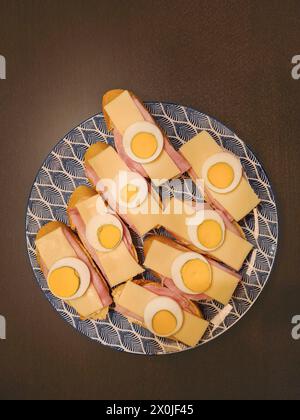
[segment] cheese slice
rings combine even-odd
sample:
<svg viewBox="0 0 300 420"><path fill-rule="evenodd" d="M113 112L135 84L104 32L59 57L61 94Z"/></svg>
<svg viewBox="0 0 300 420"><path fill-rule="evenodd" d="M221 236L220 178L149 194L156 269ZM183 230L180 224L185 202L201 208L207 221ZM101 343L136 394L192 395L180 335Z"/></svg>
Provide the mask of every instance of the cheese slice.
<svg viewBox="0 0 300 420"><path fill-rule="evenodd" d="M118 96L105 106L105 110L113 124L114 127L123 135L128 127L135 123L144 121L144 118L136 105L129 92L125 90ZM180 175L180 170L165 150L163 150L160 156L155 161L142 165L149 177L155 185L159 186L167 180L171 179Z"/></svg>
<svg viewBox="0 0 300 420"><path fill-rule="evenodd" d="M122 160L118 154L113 147L109 146L88 161L89 163L96 173L98 177L102 180L114 180L121 171L130 172L127 166Z"/></svg>
<svg viewBox="0 0 300 420"><path fill-rule="evenodd" d="M118 247L109 252L102 252L95 250L101 266L100 268L105 274L111 287L113 287L130 279L144 272L144 269L138 263L132 255L123 240ZM95 196L79 202L76 207L86 226L93 217L99 214L96 205L99 198L103 205L105 204L99 195L95 194ZM104 216L103 215L105 221L105 214Z"/></svg>
<svg viewBox="0 0 300 420"><path fill-rule="evenodd" d="M74 250L66 238L61 227L60 227L36 241L36 247L40 256L49 271L58 260L70 257L78 258ZM99 296L95 288L91 282L89 288L83 296L77 299L66 302L72 307L84 318L89 318L90 315L100 311L99 310L103 308L103 306Z"/></svg>
<svg viewBox="0 0 300 420"><path fill-rule="evenodd" d="M148 303L152 300L157 297L157 295L141 286L138 285L132 282L127 282L117 302L120 306L137 315L138 317L143 318L145 309ZM189 346L194 346L198 344L209 326L209 322L195 315L183 310L183 324L180 330L173 336L176 340L180 341Z"/></svg>
<svg viewBox="0 0 300 420"><path fill-rule="evenodd" d="M221 194L209 189L209 194L220 203L223 208L237 221L241 220L243 218L255 208L260 202L260 200L250 185L247 179L243 176L240 183L237 188L230 192L225 194ZM182 146L180 150L183 155L191 165L198 178L202 180L202 169L204 164L207 159L215 154L225 152L206 131L203 131Z"/></svg>
<svg viewBox="0 0 300 420"><path fill-rule="evenodd" d="M39 253L39 254L49 271L53 265L58 261L64 258L78 258L73 248L65 236L61 227L60 227L50 233L49 233L36 241L36 247Z"/></svg>
<svg viewBox="0 0 300 420"><path fill-rule="evenodd" d="M158 226L159 222L160 207L157 199L152 194L148 193L148 197L141 205L134 209L126 209L126 214L121 213L120 209L117 209L121 217L124 216L125 221L137 231L141 237L143 236L148 232ZM105 150L87 161L99 177L101 181L114 181L121 172L130 172L128 168L114 149L109 145Z"/></svg>
<svg viewBox="0 0 300 420"><path fill-rule="evenodd" d="M225 238L223 244L217 249L206 254L224 263L238 272L240 270L248 254L249 254L253 247L249 242L234 233L228 229L225 229ZM190 239L188 232L188 219L191 215L189 216L184 212L180 214L174 214L173 208L177 208L176 199L172 199L169 205L165 210L161 218L161 225L178 237L190 246L194 247ZM197 251L202 253L201 250L197 250Z"/></svg>
<svg viewBox="0 0 300 420"><path fill-rule="evenodd" d="M105 110L112 122L114 127L123 135L128 127L136 122L140 122L144 121L144 118L139 110L136 106L130 94L126 89L123 92L105 106Z"/></svg>
<svg viewBox="0 0 300 420"><path fill-rule="evenodd" d="M155 161L142 165L149 177L152 181L154 185L159 186L163 184L168 180L178 177L181 173L179 169L167 152L163 150L159 157Z"/></svg>
<svg viewBox="0 0 300 420"><path fill-rule="evenodd" d="M172 265L176 259L187 252L182 251L173 247L172 246L154 239L148 251L144 265L148 268L161 275L170 279L172 279ZM210 264L212 273L212 285L205 293L205 294L223 304L223 305L227 305L233 294L237 286L239 281L237 277L226 271L221 269L214 264Z"/></svg>

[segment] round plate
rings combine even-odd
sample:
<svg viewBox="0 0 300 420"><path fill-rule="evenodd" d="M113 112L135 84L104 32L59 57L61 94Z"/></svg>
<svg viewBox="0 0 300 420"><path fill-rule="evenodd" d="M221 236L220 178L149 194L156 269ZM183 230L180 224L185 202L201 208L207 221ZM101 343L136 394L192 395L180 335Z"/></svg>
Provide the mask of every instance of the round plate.
<svg viewBox="0 0 300 420"><path fill-rule="evenodd" d="M36 177L29 198L26 220L26 238L30 261L36 278L45 295L59 314L78 331L95 341L121 351L150 355L158 355L183 351L190 348L178 342L155 337L147 330L129 322L125 317L111 309L106 320L97 322L89 320L83 322L73 309L50 293L43 275L38 266L35 249L35 236L41 226L50 221L57 220L67 223L66 206L73 190L80 185L88 183L84 173L83 158L87 149L91 144L101 141L113 145L113 138L106 128L105 122L102 114L98 114L82 123L67 134L54 148L44 162ZM226 331L238 321L252 306L262 291L269 277L274 262L278 240L278 223L277 210L271 186L262 165L245 144L233 132L211 117L190 108L168 103L148 102L146 106L157 122L166 132L176 149L203 130L208 131L218 143L239 157L250 183L261 200L260 206L244 219L241 224L247 238L254 246L254 251L250 254L241 271L242 281L238 287L230 304L233 308L218 327L211 324L199 345L203 345ZM201 304L205 319L212 320L223 308L216 301ZM142 239L133 234L133 238L141 260L143 262ZM186 198L191 199L197 192L193 189ZM151 278L150 274L146 272L144 278Z"/></svg>

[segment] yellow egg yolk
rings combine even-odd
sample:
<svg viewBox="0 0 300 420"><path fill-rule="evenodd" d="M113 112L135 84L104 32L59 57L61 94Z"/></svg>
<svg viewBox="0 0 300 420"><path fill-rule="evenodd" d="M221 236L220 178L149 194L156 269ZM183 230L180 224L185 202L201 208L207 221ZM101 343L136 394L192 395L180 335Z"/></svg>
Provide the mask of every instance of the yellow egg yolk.
<svg viewBox="0 0 300 420"><path fill-rule="evenodd" d="M143 132L136 134L133 138L131 143L131 147L133 154L137 157L141 159L148 159L152 157L154 155L158 148L157 140L155 136L150 133Z"/></svg>
<svg viewBox="0 0 300 420"><path fill-rule="evenodd" d="M220 189L224 189L229 187L232 183L234 179L234 171L232 167L228 164L223 162L218 162L210 167L208 171L208 179L211 184L215 187Z"/></svg>
<svg viewBox="0 0 300 420"><path fill-rule="evenodd" d="M100 245L109 250L116 248L119 244L121 240L121 234L120 230L117 226L110 224L103 226L99 228L97 234Z"/></svg>
<svg viewBox="0 0 300 420"><path fill-rule="evenodd" d="M198 238L199 242L206 248L211 249L217 248L220 244L222 240L223 236L222 228L218 222L214 220L204 220L198 227L198 232L197 230Z"/></svg>
<svg viewBox="0 0 300 420"><path fill-rule="evenodd" d="M49 288L55 296L63 298L69 298L75 295L79 288L80 284L80 278L76 270L70 267L62 267L53 271L50 275L48 281Z"/></svg>
<svg viewBox="0 0 300 420"><path fill-rule="evenodd" d="M136 186L132 184L128 184L122 189L121 193L121 197L124 202L129 203L136 197L139 191L139 188Z"/></svg>
<svg viewBox="0 0 300 420"><path fill-rule="evenodd" d="M211 273L209 265L203 261L196 259L192 259L183 265L181 272L183 282L187 288L194 292L201 293L205 292L211 285Z"/></svg>
<svg viewBox="0 0 300 420"><path fill-rule="evenodd" d="M175 316L170 311L166 310L160 310L153 316L152 321L152 327L154 332L159 335L167 336L172 334L175 330L177 325L177 321Z"/></svg>

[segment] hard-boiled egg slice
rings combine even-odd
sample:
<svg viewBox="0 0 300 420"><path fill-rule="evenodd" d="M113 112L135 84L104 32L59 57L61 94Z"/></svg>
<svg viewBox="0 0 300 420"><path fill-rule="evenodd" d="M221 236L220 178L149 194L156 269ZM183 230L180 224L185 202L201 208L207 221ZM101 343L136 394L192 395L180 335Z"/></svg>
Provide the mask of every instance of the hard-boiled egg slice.
<svg viewBox="0 0 300 420"><path fill-rule="evenodd" d="M208 261L203 256L193 252L188 252L181 255L173 262L172 267L172 278L177 288L185 293L192 294L199 294L203 293L209 289L212 283L212 272L211 267Z"/></svg>
<svg viewBox="0 0 300 420"><path fill-rule="evenodd" d="M147 199L148 195L148 185L146 181L143 177L136 173L132 172L121 172L116 179L116 195L117 193L116 201L121 208L135 208L139 206Z"/></svg>
<svg viewBox="0 0 300 420"><path fill-rule="evenodd" d="M163 136L159 128L155 125L146 121L138 122L131 125L127 128L123 136L123 144L125 151L132 160L139 163L149 163L157 159L160 155L163 149L164 145L164 141Z"/></svg>
<svg viewBox="0 0 300 420"><path fill-rule="evenodd" d="M88 242L92 245L95 250L102 252L110 252L119 246L122 240L123 236L123 227L120 221L116 216L109 214L100 214L93 217L90 221L86 227L86 235Z"/></svg>
<svg viewBox="0 0 300 420"><path fill-rule="evenodd" d="M223 244L225 237L225 227L224 222L221 217L216 211L210 210L204 210L197 213L196 215L189 219L188 228L188 233L191 240L194 245L198 248L204 251L212 251L218 248Z"/></svg>
<svg viewBox="0 0 300 420"><path fill-rule="evenodd" d="M223 153L218 153L208 158L205 162L202 169L202 176L204 180L206 186L213 191L224 194L233 191L239 184L241 180L242 176L242 167L239 159L234 156L230 153L226 152L221 152Z"/></svg>
<svg viewBox="0 0 300 420"><path fill-rule="evenodd" d="M90 271L86 264L77 258L65 258L60 260L53 265L50 270L47 277L48 286L53 295L61 299L68 300L74 300L84 295L90 284Z"/></svg>
<svg viewBox="0 0 300 420"><path fill-rule="evenodd" d="M181 328L183 321L183 313L181 308L178 303L169 297L160 296L151 300L147 305L144 312L144 319L146 327L154 334L163 337L167 337L171 336L177 332Z"/></svg>

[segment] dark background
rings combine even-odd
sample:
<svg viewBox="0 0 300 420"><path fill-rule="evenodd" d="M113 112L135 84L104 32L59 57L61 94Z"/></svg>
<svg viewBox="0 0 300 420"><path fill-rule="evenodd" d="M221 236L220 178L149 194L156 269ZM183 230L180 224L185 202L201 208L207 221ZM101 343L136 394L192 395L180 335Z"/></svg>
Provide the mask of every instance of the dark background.
<svg viewBox="0 0 300 420"><path fill-rule="evenodd" d="M291 339L291 317L300 313L299 244L299 203L300 81L291 79L292 57L300 52L300 1L166 1L134 0L82 1L0 1L0 53L7 58L7 80L0 80L1 198L0 236L1 246L0 313L7 318L7 341L0 341L0 398L119 399L207 399L300 398L300 342ZM96 344L79 334L59 317L44 298L36 283L27 258L24 236L24 217L28 194L39 166L53 146L71 128L100 110L101 95L113 87L129 88L145 100L168 101L191 106L218 118L235 131L249 145L264 164L272 182L278 201L281 228L279 253L270 281L258 302L243 320L220 338L201 348L177 355L151 358L120 353Z"/></svg>

